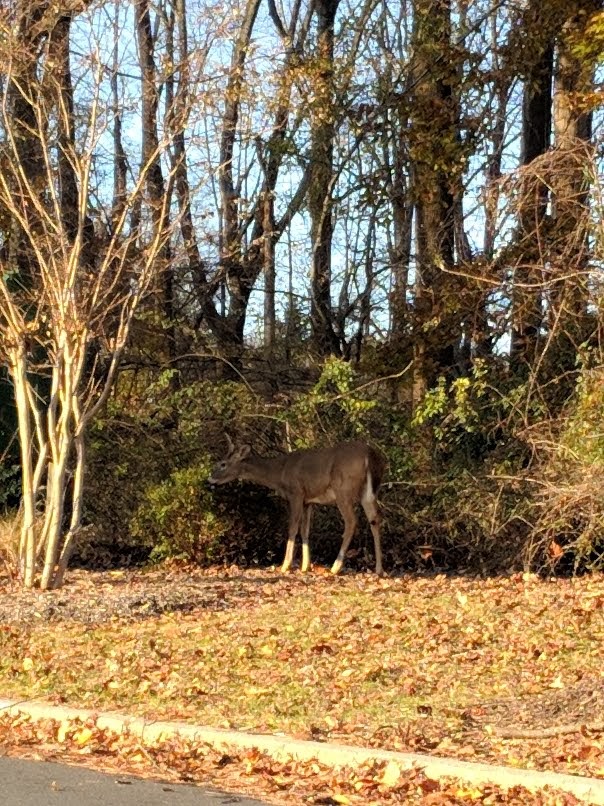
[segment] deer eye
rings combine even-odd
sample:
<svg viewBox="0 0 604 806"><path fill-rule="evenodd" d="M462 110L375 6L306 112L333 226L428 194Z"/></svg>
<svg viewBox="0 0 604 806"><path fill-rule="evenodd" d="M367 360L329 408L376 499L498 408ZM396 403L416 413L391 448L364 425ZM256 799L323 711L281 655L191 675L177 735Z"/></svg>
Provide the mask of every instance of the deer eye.
<svg viewBox="0 0 604 806"><path fill-rule="evenodd" d="M226 465L227 466L225 461L221 462L220 461L219 468L222 470L226 469Z"/></svg>

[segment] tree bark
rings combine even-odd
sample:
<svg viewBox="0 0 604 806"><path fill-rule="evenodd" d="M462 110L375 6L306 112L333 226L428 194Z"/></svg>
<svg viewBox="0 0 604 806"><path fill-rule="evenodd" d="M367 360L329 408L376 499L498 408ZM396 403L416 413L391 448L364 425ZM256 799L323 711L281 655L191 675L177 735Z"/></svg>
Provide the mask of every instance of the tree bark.
<svg viewBox="0 0 604 806"><path fill-rule="evenodd" d="M536 361L541 328L543 323L543 278L541 269L544 259L542 248L542 228L548 201L548 188L546 183L537 181L523 195L520 203L518 233L519 254L513 280L512 323L510 354L512 368L522 376L527 374ZM521 152L520 163L525 168L548 150L551 140L551 116L554 46L557 23L548 9L535 2L528 10L525 18L527 43L536 55L528 64L524 82L522 114Z"/></svg>
<svg viewBox="0 0 604 806"><path fill-rule="evenodd" d="M555 161L552 183L553 251L556 264L553 269L554 274L549 309L549 328L553 333L557 368L559 372L571 371L576 368L576 357L582 343L589 339L595 328L595 318L589 314L588 266L589 256L589 194L590 178L595 172L591 145L592 135L592 111L581 107L581 97L593 90L594 62L588 58L578 58L572 46L578 37L585 37L586 26L590 19L603 5L601 0L576 0L572 14L563 27L559 38L554 87L553 122L554 144L561 161Z"/></svg>
<svg viewBox="0 0 604 806"><path fill-rule="evenodd" d="M311 127L310 182L308 194L308 205L311 222L312 255L311 268L311 326L314 349L321 356L341 353L341 346L333 326L331 296L331 255L333 235L333 204L335 113L334 81L334 30L335 18L340 0L317 0L315 7L317 26L316 72L314 78L314 99L311 110Z"/></svg>
<svg viewBox="0 0 604 806"><path fill-rule="evenodd" d="M459 293L451 272L454 261L455 225L452 176L455 172L451 160L444 165L443 152L455 156L458 146L453 89L455 67L450 58L451 10L449 0L416 0L413 36L414 61L410 134L410 154L412 162L412 180L416 213L416 271L414 313L414 357L415 361L414 402L418 402L442 373L447 373L455 364L455 351L460 339ZM434 53L440 54L434 64Z"/></svg>
<svg viewBox="0 0 604 806"><path fill-rule="evenodd" d="M136 28L140 59L142 82L142 131L141 170L146 172L146 181L153 224L156 233L160 233L166 228L169 205L164 202L167 190L162 170L158 126L159 93L157 69L154 54L156 42L152 27L149 0L136 0ZM174 274L171 262L170 245L168 240L164 239L162 248L157 258L160 263L160 297L167 343L167 358L171 367L175 369L176 349L176 328L174 306ZM178 385L177 374L172 374L171 379L173 388Z"/></svg>
<svg viewBox="0 0 604 806"><path fill-rule="evenodd" d="M220 260L229 294L229 310L222 331L223 344L231 361L237 361L242 346L247 304L259 269L251 272L244 267L238 201L239 191L234 183L233 161L244 81L244 70L252 35L261 0L248 0L235 44L226 92L220 146L219 184L221 199L221 231Z"/></svg>
<svg viewBox="0 0 604 806"><path fill-rule="evenodd" d="M119 225L119 221L125 209L126 204L128 164L122 136L122 107L119 89L118 73L119 67L119 0L116 0L114 12L113 35L113 60L111 78L113 129L113 198L111 216L113 230Z"/></svg>
<svg viewBox="0 0 604 806"><path fill-rule="evenodd" d="M390 306L391 316L390 339L398 343L409 338L409 306L408 302L409 280L412 247L414 206L412 189L409 185L409 166L403 141L403 134L408 128L408 114L402 109L393 109L395 135L392 139L392 160L390 161L388 143L384 148L385 160L387 167L392 209L392 241L389 251L393 279Z"/></svg>

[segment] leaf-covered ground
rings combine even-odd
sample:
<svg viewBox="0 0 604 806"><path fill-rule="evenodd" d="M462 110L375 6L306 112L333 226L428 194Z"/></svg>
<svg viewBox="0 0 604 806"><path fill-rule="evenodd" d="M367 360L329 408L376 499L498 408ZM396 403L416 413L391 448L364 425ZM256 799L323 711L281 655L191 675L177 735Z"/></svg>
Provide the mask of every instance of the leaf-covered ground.
<svg viewBox="0 0 604 806"><path fill-rule="evenodd" d="M515 806L575 806L581 802L572 795L547 789L533 793L519 786L505 792L493 785L476 786L449 779L434 781L418 770L404 772L394 763L370 763L353 768L332 769L316 762L279 762L255 750L228 754L177 738L157 744L144 745L136 738L100 730L92 723L43 721L33 723L27 718L0 717L0 752L96 767L118 775L126 772L167 781L201 783L228 791L250 794L276 804L306 803L327 806L379 806L383 804L402 804L436 806L475 803Z"/></svg>
<svg viewBox="0 0 604 806"><path fill-rule="evenodd" d="M277 571L165 569L151 572L73 573L64 589L49 593L19 591L6 580L0 598L0 694L9 697L42 697L52 701L253 731L286 733L299 738L345 742L604 777L604 576L544 581L532 576L483 579L438 576L383 579L353 573L336 579L320 571L283 576Z"/></svg>

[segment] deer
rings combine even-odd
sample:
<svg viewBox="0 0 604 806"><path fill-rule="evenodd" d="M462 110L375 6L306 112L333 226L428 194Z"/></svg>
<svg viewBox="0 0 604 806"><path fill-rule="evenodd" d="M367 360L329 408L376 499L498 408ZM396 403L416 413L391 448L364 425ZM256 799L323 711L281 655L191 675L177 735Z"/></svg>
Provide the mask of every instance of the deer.
<svg viewBox="0 0 604 806"><path fill-rule="evenodd" d="M286 499L289 510L289 521L287 546L280 572L288 573L293 560L297 535L300 533L302 541L302 557L301 572L306 573L310 567L309 537L313 504L327 504L337 506L344 520L344 531L340 550L330 572L336 576L342 570L346 554L357 527L356 505L361 502L374 539L376 575L383 576L379 513L377 495L386 467L386 459L378 450L362 441L343 442L334 446L297 451L272 457L253 455L249 443L236 447L227 434L228 451L226 457L217 463L208 480L211 485L221 485L237 480L249 481L273 490Z"/></svg>

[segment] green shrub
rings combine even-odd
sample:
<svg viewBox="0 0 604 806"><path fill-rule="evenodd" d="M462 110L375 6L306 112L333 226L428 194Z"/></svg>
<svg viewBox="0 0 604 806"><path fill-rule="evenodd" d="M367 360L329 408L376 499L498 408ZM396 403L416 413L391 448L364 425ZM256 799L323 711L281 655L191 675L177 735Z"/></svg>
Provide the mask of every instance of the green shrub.
<svg viewBox="0 0 604 806"><path fill-rule="evenodd" d="M307 448L319 444L332 444L339 441L367 436L371 414L376 408L379 402L370 394L371 390L357 391L355 387L359 384L357 373L349 363L333 356L325 362L320 377L310 390L293 395L291 399L275 407L275 416L277 421L285 425L291 437L292 448L299 449Z"/></svg>
<svg viewBox="0 0 604 806"><path fill-rule="evenodd" d="M234 484L212 489L207 485L212 462L207 458L198 464L173 471L167 479L149 486L130 524L130 534L150 549L150 560L178 559L194 562L202 566L217 564L271 564L280 555L285 541L287 522L283 505L267 490L247 484Z"/></svg>
<svg viewBox="0 0 604 806"><path fill-rule="evenodd" d="M132 534L129 524L144 500L148 488L168 477L183 459L181 446L173 431L160 425L154 425L143 419L113 411L95 422L91 430L88 448L88 463L84 504L84 521L90 528L85 538L78 539L73 558L73 563L93 567L106 567L141 563L147 560L151 549L149 543Z"/></svg>
<svg viewBox="0 0 604 806"><path fill-rule="evenodd" d="M169 558L185 559L207 566L221 558L221 540L228 528L228 523L216 515L212 494L207 483L211 463L207 460L187 468L174 470L165 480L149 486L137 511L130 522L130 532L142 544L151 547L150 560L157 561Z"/></svg>

